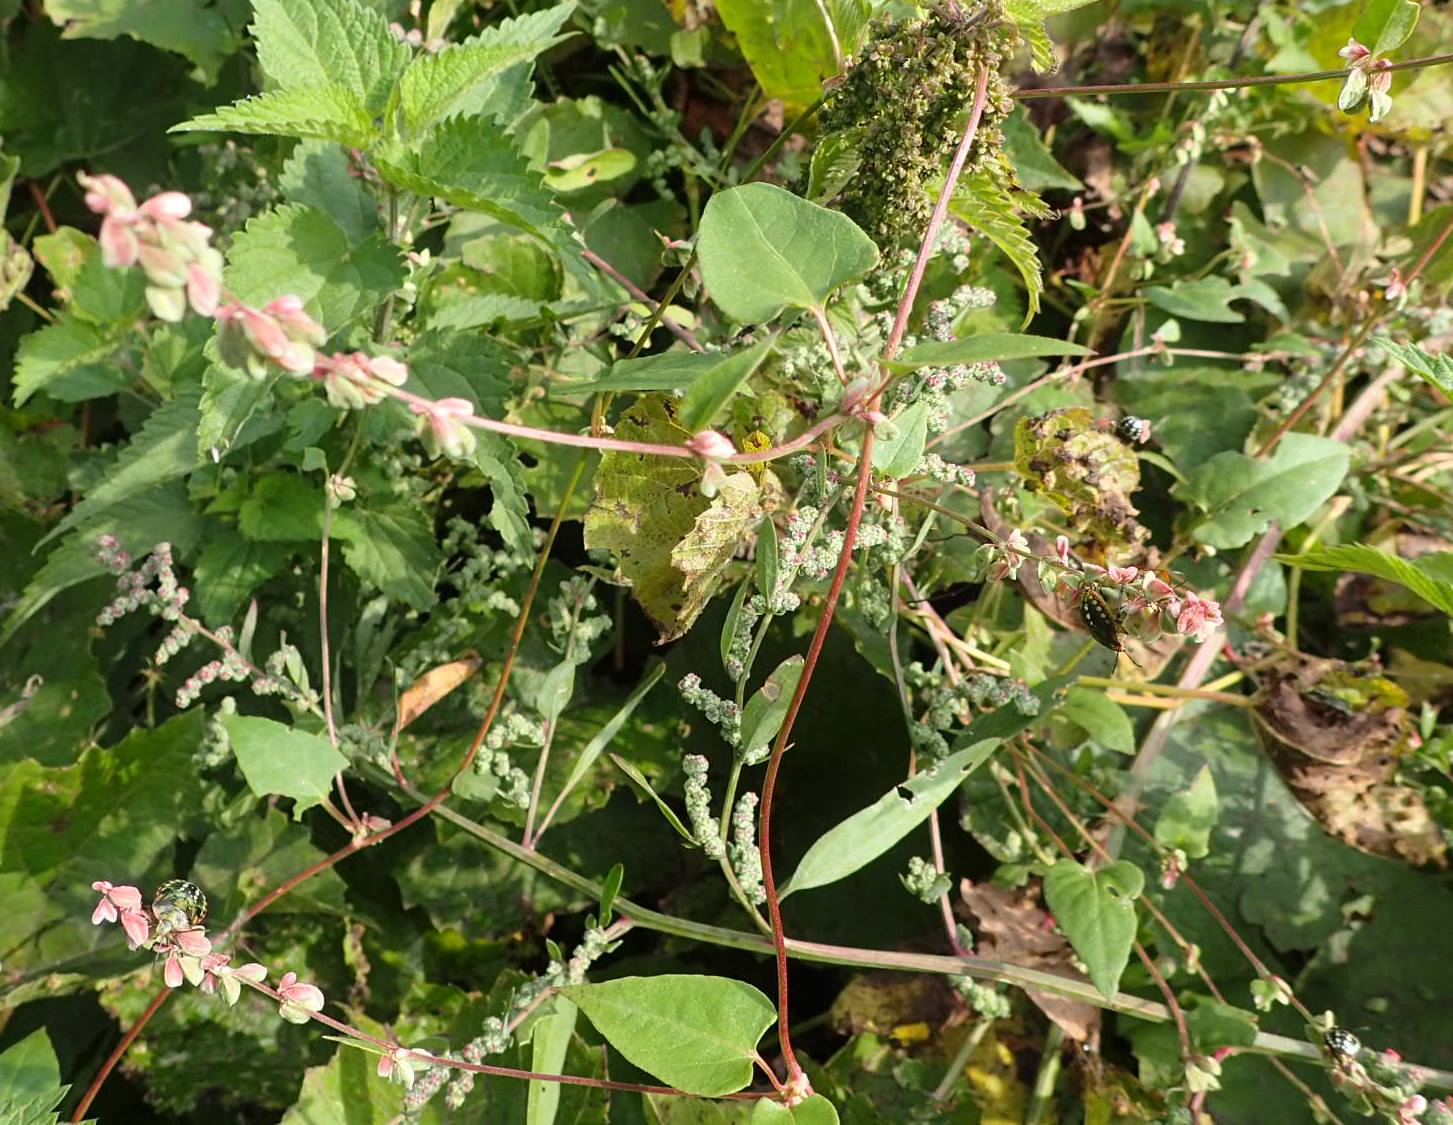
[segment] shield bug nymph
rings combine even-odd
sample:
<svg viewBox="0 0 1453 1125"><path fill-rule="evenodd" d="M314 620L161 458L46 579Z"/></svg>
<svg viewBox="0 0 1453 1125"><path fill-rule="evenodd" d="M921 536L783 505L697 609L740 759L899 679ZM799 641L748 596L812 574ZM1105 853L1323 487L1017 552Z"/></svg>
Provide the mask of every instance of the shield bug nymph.
<svg viewBox="0 0 1453 1125"><path fill-rule="evenodd" d="M1139 666L1124 648L1120 617L1109 605L1105 597L1095 585L1087 583L1080 589L1079 616L1085 629L1097 643L1130 659L1131 663Z"/></svg>
<svg viewBox="0 0 1453 1125"><path fill-rule="evenodd" d="M180 879L173 879L165 882L158 887L151 902L151 912L155 920L159 936L200 926L207 913L207 900L205 894L195 883Z"/></svg>

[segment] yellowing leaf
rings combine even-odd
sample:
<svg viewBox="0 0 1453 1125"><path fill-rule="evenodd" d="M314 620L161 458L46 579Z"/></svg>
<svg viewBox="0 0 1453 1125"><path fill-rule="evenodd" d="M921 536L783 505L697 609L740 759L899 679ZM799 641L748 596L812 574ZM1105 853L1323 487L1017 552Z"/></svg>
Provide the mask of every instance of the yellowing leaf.
<svg viewBox="0 0 1453 1125"><path fill-rule="evenodd" d="M713 499L700 493L700 468L693 460L614 452L603 455L595 480L595 496L585 518L585 546L613 551L641 606L658 630L662 644L685 634L705 607L742 535L754 526L760 515L760 490L750 473L738 472L725 478ZM678 424L676 403L664 395L647 395L625 412L616 435L625 440L678 445L691 436Z"/></svg>
<svg viewBox="0 0 1453 1125"><path fill-rule="evenodd" d="M403 730L430 708L465 682L478 670L482 662L477 653L470 653L466 657L432 668L417 679L401 696L398 710L397 729Z"/></svg>

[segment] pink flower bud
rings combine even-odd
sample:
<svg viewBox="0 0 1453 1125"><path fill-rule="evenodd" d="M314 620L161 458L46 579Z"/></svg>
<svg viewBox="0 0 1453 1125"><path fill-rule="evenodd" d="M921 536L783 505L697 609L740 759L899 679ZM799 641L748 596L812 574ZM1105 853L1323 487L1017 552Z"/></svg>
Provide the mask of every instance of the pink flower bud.
<svg viewBox="0 0 1453 1125"><path fill-rule="evenodd" d="M118 214L129 219L137 210L135 199L127 185L117 177L107 174L91 176L81 172L77 179L86 190L85 195L86 206L93 212L105 215Z"/></svg>
<svg viewBox="0 0 1453 1125"><path fill-rule="evenodd" d="M180 958L174 953L167 956L164 967L164 980L167 986L174 989L180 987L185 978Z"/></svg>
<svg viewBox="0 0 1453 1125"><path fill-rule="evenodd" d="M1070 542L1067 536L1061 535L1056 538L1055 544L1057 556L1061 564L1065 566L1070 566Z"/></svg>
<svg viewBox="0 0 1453 1125"><path fill-rule="evenodd" d="M200 262L193 262L187 267L186 276L187 295L193 309L201 316L213 316L218 306L221 294L221 279L217 272Z"/></svg>
<svg viewBox="0 0 1453 1125"><path fill-rule="evenodd" d="M363 363L371 374L389 384L396 387L402 387L408 380L408 369L403 363L388 356L362 357Z"/></svg>
<svg viewBox="0 0 1453 1125"><path fill-rule="evenodd" d="M432 456L445 455L454 458L465 458L473 453L477 439L464 420L473 416L473 406L468 400L453 397L431 402L424 400L415 400L410 403L411 410L420 417L420 435Z"/></svg>
<svg viewBox="0 0 1453 1125"><path fill-rule="evenodd" d="M130 225L109 215L102 223L99 237L103 263L110 268L128 268L137 261L140 247L136 234Z"/></svg>
<svg viewBox="0 0 1453 1125"><path fill-rule="evenodd" d="M685 444L686 448L702 458L709 460L721 460L736 454L736 448L726 436L715 430L703 430L692 436Z"/></svg>
<svg viewBox="0 0 1453 1125"><path fill-rule="evenodd" d="M1121 567L1112 565L1107 568L1106 573L1111 581L1127 585L1135 580L1139 572L1135 566Z"/></svg>
<svg viewBox="0 0 1453 1125"><path fill-rule="evenodd" d="M301 298L294 295L284 295L265 305L262 311L273 316L290 338L318 347L325 343L327 338L327 331L306 313Z"/></svg>
<svg viewBox="0 0 1453 1125"><path fill-rule="evenodd" d="M1371 50L1350 36L1347 45L1338 51L1338 56L1347 59L1354 66L1371 55Z"/></svg>
<svg viewBox="0 0 1453 1125"><path fill-rule="evenodd" d="M183 192L169 191L153 196L140 205L139 211L152 219L163 220L182 220L191 212L192 202Z"/></svg>

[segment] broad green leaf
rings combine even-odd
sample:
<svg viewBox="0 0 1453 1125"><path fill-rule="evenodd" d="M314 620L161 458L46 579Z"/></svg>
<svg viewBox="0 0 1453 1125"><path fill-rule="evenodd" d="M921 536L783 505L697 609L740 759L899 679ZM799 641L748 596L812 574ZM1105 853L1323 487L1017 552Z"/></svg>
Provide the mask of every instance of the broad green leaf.
<svg viewBox="0 0 1453 1125"><path fill-rule="evenodd" d="M370 116L381 113L412 54L408 46L394 38L380 12L358 0L253 0L254 20L251 29L256 42L258 61L265 75L283 90L337 84L356 97Z"/></svg>
<svg viewBox="0 0 1453 1125"><path fill-rule="evenodd" d="M660 680L666 669L665 662L656 662L635 686L623 704L607 722L587 743L580 753L563 788L565 792L572 790L588 773L600 755L619 733L644 697Z"/></svg>
<svg viewBox="0 0 1453 1125"><path fill-rule="evenodd" d="M680 406L680 424L689 431L696 432L708 428L718 413L756 371L773 348L776 339L767 339L747 348L725 354L722 361L703 372L686 391Z"/></svg>
<svg viewBox="0 0 1453 1125"><path fill-rule="evenodd" d="M995 362L1005 360L1051 356L1074 356L1093 355L1092 350L1081 345L1053 338L1011 333L986 333L954 340L927 342L910 347L884 363L887 368L895 373L909 372L923 367Z"/></svg>
<svg viewBox="0 0 1453 1125"><path fill-rule="evenodd" d="M59 1064L45 1028L38 1028L0 1054L0 1092L13 1097L30 1097L49 1092L60 1085L61 1079Z"/></svg>
<svg viewBox="0 0 1453 1125"><path fill-rule="evenodd" d="M973 173L961 179L950 202L950 209L953 215L990 240L1009 260L1019 274L1026 290L1026 324L1038 312L1043 288L1042 269L1038 254L1021 212L1044 213L1043 204L1030 192L1011 192L1004 181L1004 176L996 170Z"/></svg>
<svg viewBox="0 0 1453 1125"><path fill-rule="evenodd" d="M347 767L347 759L331 747L325 738L298 730L266 718L225 714L219 717L227 731L233 753L249 788L260 796L278 795L295 800L294 818L329 796L335 774Z"/></svg>
<svg viewBox="0 0 1453 1125"><path fill-rule="evenodd" d="M193 565L193 576L191 608L204 622L215 627L229 622L261 585L283 571L292 552L278 543L253 541L227 528L209 531L203 550Z"/></svg>
<svg viewBox="0 0 1453 1125"><path fill-rule="evenodd" d="M842 61L858 49L871 11L866 0L718 0L716 9L727 29L732 33L766 96L779 97L794 106L803 106L817 99L823 91L823 81L839 74Z"/></svg>
<svg viewBox="0 0 1453 1125"><path fill-rule="evenodd" d="M377 164L383 177L396 186L485 214L526 232L537 233L557 225L562 212L536 172L501 126L481 117L447 120L410 147L395 146L379 154Z"/></svg>
<svg viewBox="0 0 1453 1125"><path fill-rule="evenodd" d="M1399 343L1380 336L1374 338L1374 342L1405 368L1446 394L1453 394L1453 358L1445 353L1433 355L1417 345Z"/></svg>
<svg viewBox="0 0 1453 1125"><path fill-rule="evenodd" d="M1126 861L1119 861L1101 870L1092 871L1072 860L1060 860L1043 878L1045 901L1076 953L1086 965L1091 980L1106 999L1113 999L1133 945L1137 925L1134 901L1144 888L1144 875L1136 866Z"/></svg>
<svg viewBox="0 0 1453 1125"><path fill-rule="evenodd" d="M531 1064L530 1069L536 1073L561 1074L578 1015L578 1007L564 996L556 996L553 1002L554 1011L539 1020L533 1027ZM530 1080L528 1089L526 1125L554 1125L560 1102L561 1087L559 1083Z"/></svg>
<svg viewBox="0 0 1453 1125"><path fill-rule="evenodd" d="M629 977L601 983L571 986L559 990L577 1004L605 1039L634 1065L675 1088L691 1094L713 1097L743 1089L751 1082L756 1045L776 1015L772 1002L753 986L726 978L701 975L665 975L653 977Z"/></svg>
<svg viewBox="0 0 1453 1125"><path fill-rule="evenodd" d="M1403 586L1446 614L1453 616L1453 582L1441 575L1453 575L1453 552L1438 552L1421 556L1410 561L1366 545L1352 544L1333 547L1322 547L1311 553L1277 556L1278 561L1307 570L1340 572L1347 571L1369 574Z"/></svg>
<svg viewBox="0 0 1453 1125"><path fill-rule="evenodd" d="M1352 37L1369 48L1374 56L1382 56L1402 46L1412 35L1419 18L1420 6L1417 0L1367 0L1353 28Z"/></svg>
<svg viewBox="0 0 1453 1125"><path fill-rule="evenodd" d="M1289 432L1269 459L1259 460L1234 451L1223 452L1191 470L1187 483L1175 489L1183 498L1199 506L1204 514L1192 529L1195 538L1220 549L1240 548L1275 519L1286 531L1302 523L1338 490L1349 468L1349 451L1344 443L1312 435Z"/></svg>
<svg viewBox="0 0 1453 1125"><path fill-rule="evenodd" d="M402 1089L376 1073L377 1061L375 1054L340 1044L333 1057L326 1064L308 1068L296 1096L296 1101L280 1119L280 1125L385 1125L398 1114ZM368 1032L381 1036L387 1033L386 1029L355 1017L353 1022L365 1022Z"/></svg>
<svg viewBox="0 0 1453 1125"><path fill-rule="evenodd" d="M787 709L800 681L805 662L803 656L795 654L782 662L771 674L763 685L747 700L742 713L740 754L748 756L767 747L777 735L785 718Z"/></svg>
<svg viewBox="0 0 1453 1125"><path fill-rule="evenodd" d="M311 207L328 215L347 235L350 243L356 245L380 229L378 201L353 172L346 152L339 145L316 141L308 141L296 146L284 165L277 184L288 201Z"/></svg>
<svg viewBox="0 0 1453 1125"><path fill-rule="evenodd" d="M351 147L370 149L377 140L377 132L367 111L350 91L335 83L325 82L310 86L299 86L269 91L218 107L211 112L198 115L172 127L169 132L226 132L284 136L334 142Z"/></svg>
<svg viewBox="0 0 1453 1125"><path fill-rule="evenodd" d="M28 334L21 340L15 359L13 389L15 406L21 406L39 390L62 401L75 401L111 395L128 384L131 379L113 362L121 342L116 330L106 331L88 322L62 312L55 322Z"/></svg>
<svg viewBox="0 0 1453 1125"><path fill-rule="evenodd" d="M405 274L400 254L380 233L352 247L344 230L324 212L296 204L285 204L248 223L234 238L224 276L227 288L242 302L259 307L284 294L297 295L330 334L371 313L404 280Z"/></svg>
<svg viewBox="0 0 1453 1125"><path fill-rule="evenodd" d="M1059 164L1046 144L1037 126L1030 120L1022 102L1004 121L1001 127L1005 138L1005 147L1014 166L1017 178L1023 187L1032 191L1059 189L1073 191L1082 190L1083 184L1079 179Z"/></svg>
<svg viewBox="0 0 1453 1125"><path fill-rule="evenodd" d="M633 765L618 755L610 754L611 759L624 774L652 800L674 830L689 843L695 846L696 838L675 812L658 794L643 773Z"/></svg>
<svg viewBox="0 0 1453 1125"><path fill-rule="evenodd" d="M889 791L875 803L847 818L820 837L809 849L782 890L782 899L797 891L822 886L845 878L879 857L930 816L974 770L985 762L1001 740L992 737L965 747Z"/></svg>
<svg viewBox="0 0 1453 1125"><path fill-rule="evenodd" d="M547 723L554 723L568 704L574 693L576 662L571 659L557 663L541 678L533 703L534 707Z"/></svg>
<svg viewBox="0 0 1453 1125"><path fill-rule="evenodd" d="M1209 766L1203 766L1189 786L1170 795L1157 818L1153 832L1156 841L1167 848L1180 849L1191 859L1199 859L1209 854L1210 835L1219 818L1219 804L1214 779Z"/></svg>
<svg viewBox="0 0 1453 1125"><path fill-rule="evenodd" d="M564 383L552 388L552 392L558 394L583 394L689 390L695 383L723 366L754 349L735 352L697 352L677 350L615 362L605 374L595 379Z"/></svg>
<svg viewBox="0 0 1453 1125"><path fill-rule="evenodd" d="M349 567L362 579L387 594L419 610L427 609L435 603L434 582L441 559L437 543L426 514L411 505L375 509L364 507L346 508L334 513L333 535L344 542L344 557Z"/></svg>
<svg viewBox="0 0 1453 1125"><path fill-rule="evenodd" d="M729 316L742 323L760 323L772 320L785 308L822 309L833 291L871 271L878 263L878 249L866 233L844 215L813 204L778 187L755 182L713 194L704 211L697 242L703 280L713 300Z"/></svg>
<svg viewBox="0 0 1453 1125"><path fill-rule="evenodd" d="M44 12L56 24L65 28L65 38L114 39L122 35L183 55L213 80L225 57L233 53L240 44L239 27L229 21L229 14L222 5L177 3L172 0L46 0Z"/></svg>
<svg viewBox="0 0 1453 1125"><path fill-rule="evenodd" d="M93 520L101 513L119 503L149 490L159 484L186 474L200 463L197 450L200 392L194 389L169 403L165 403L150 414L141 428L124 447L105 477L48 534L42 543Z"/></svg>
<svg viewBox="0 0 1453 1125"><path fill-rule="evenodd" d="M588 549L603 548L615 553L639 603L658 629L661 642L675 639L689 630L711 596L740 539L760 517L759 488L750 474L740 471L727 477L714 498L704 497L699 490L700 469L693 460L610 452L603 455L596 473L594 498L585 518L585 542ZM625 440L681 445L690 435L677 423L674 403L660 395L645 396L625 412L616 428L616 436Z"/></svg>
<svg viewBox="0 0 1453 1125"><path fill-rule="evenodd" d="M1122 707L1097 690L1077 687L1068 692L1056 711L1056 715L1073 723L1080 728L1092 739L1106 748L1117 752L1131 754L1135 751L1134 731L1129 718Z"/></svg>
<svg viewBox="0 0 1453 1125"><path fill-rule="evenodd" d="M926 446L929 416L927 402L918 401L901 410L892 420L893 429L874 444L872 462L875 471L895 480L913 473L921 460Z"/></svg>
<svg viewBox="0 0 1453 1125"><path fill-rule="evenodd" d="M465 112L480 113L473 101L479 90L508 68L531 59L561 40L560 28L575 9L573 0L546 9L507 19L458 44L415 58L403 75L400 85L400 100L407 126L416 134L449 117Z"/></svg>
<svg viewBox="0 0 1453 1125"><path fill-rule="evenodd" d="M1152 286L1144 289L1144 295L1152 304L1173 316L1197 321L1223 323L1242 323L1245 319L1244 315L1231 308L1230 301L1244 295L1240 286L1234 286L1224 277L1210 276L1194 280L1179 281L1170 286Z"/></svg>
<svg viewBox="0 0 1453 1125"><path fill-rule="evenodd" d="M750 1119L751 1125L838 1125L840 1119L834 1106L822 1094L813 1094L801 1103L790 1108L767 1097L762 1098L754 1103Z"/></svg>

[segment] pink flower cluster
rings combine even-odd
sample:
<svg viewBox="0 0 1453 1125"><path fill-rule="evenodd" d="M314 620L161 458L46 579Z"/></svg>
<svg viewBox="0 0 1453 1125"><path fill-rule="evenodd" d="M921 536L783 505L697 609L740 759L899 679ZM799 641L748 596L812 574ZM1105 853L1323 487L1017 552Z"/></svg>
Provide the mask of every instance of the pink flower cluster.
<svg viewBox="0 0 1453 1125"><path fill-rule="evenodd" d="M361 352L317 356L312 371L312 378L322 381L330 404L338 409L358 409L378 403L388 395L388 388L402 387L407 380L408 372L405 364L386 356L370 356Z"/></svg>
<svg viewBox="0 0 1453 1125"><path fill-rule="evenodd" d="M409 407L418 417L418 433L430 455L436 457L443 455L456 459L470 457L476 448L476 437L466 421L474 416L473 404L463 398L446 398L435 401L412 399Z"/></svg>
<svg viewBox="0 0 1453 1125"><path fill-rule="evenodd" d="M216 309L216 318L219 324L218 346L221 357L228 365L244 371L254 379L263 379L276 368L297 377L306 377L314 371L315 350L326 341L327 332L305 312L302 300L294 295L283 295L258 310L237 302L229 302Z"/></svg>
<svg viewBox="0 0 1453 1125"><path fill-rule="evenodd" d="M1173 624L1174 631L1199 643L1209 639L1223 623L1221 608L1218 601L1187 591L1179 591L1153 571L1140 572L1135 566L1102 568L1092 564L1085 564L1084 569L1091 574L1102 573L1111 581L1121 586L1126 595L1123 604L1132 620L1138 613L1150 627L1152 632L1167 631L1166 624Z"/></svg>
<svg viewBox="0 0 1453 1125"><path fill-rule="evenodd" d="M90 210L103 216L100 237L103 262L110 267L127 268L139 262L147 277L146 298L153 313L163 321L181 321L188 304L201 315L213 315L221 299L222 255L209 244L213 231L204 224L186 220L192 209L192 202L183 192L160 192L139 205L125 183L111 175L90 176L83 173L77 178L85 189L85 203Z"/></svg>
<svg viewBox="0 0 1453 1125"><path fill-rule="evenodd" d="M91 886L102 895L92 914L92 924L120 921L131 949L145 948L164 955L163 978L168 987L178 988L187 981L209 995L219 992L228 1006L236 1004L244 984L260 985L268 973L266 967L255 962L233 967L228 956L213 951L211 942L202 927L174 928L156 924L156 917L144 906L141 891L134 886L116 885L102 879ZM279 982L275 994L263 987L279 1001L279 1015L290 1022L304 1023L325 1005L325 996L315 985L301 981L290 971Z"/></svg>
<svg viewBox="0 0 1453 1125"><path fill-rule="evenodd" d="M1346 112L1353 112L1367 99L1370 107L1369 120L1376 123L1389 112L1392 106L1392 100L1389 93L1392 75L1389 60L1375 58L1372 51L1354 38L1349 38L1347 45L1337 53L1348 62L1347 76L1339 98L1339 107Z"/></svg>

